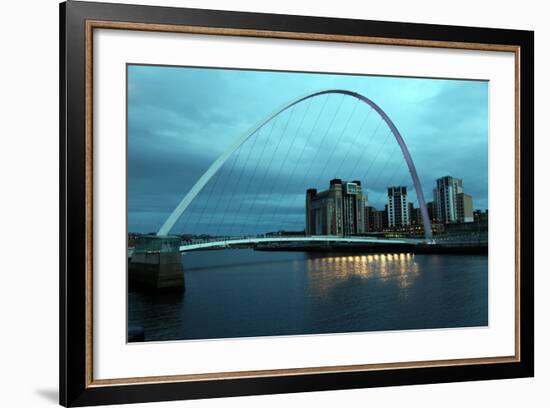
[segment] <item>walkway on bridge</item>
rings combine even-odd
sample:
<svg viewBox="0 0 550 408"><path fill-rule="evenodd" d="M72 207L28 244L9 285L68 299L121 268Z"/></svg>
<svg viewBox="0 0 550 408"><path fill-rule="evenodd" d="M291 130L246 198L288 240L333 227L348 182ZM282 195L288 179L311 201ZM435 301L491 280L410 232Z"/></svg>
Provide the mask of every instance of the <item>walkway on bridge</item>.
<svg viewBox="0 0 550 408"><path fill-rule="evenodd" d="M416 245L425 243L426 239L400 238L388 238L366 237L348 237L326 236L304 236L302 237L290 236L288 237L251 237L220 240L216 240L205 242L188 244L180 246L180 252L186 252L218 248L228 248L236 246L261 244L262 243L279 243L302 242L306 243L311 242L343 243L362 244L403 244Z"/></svg>

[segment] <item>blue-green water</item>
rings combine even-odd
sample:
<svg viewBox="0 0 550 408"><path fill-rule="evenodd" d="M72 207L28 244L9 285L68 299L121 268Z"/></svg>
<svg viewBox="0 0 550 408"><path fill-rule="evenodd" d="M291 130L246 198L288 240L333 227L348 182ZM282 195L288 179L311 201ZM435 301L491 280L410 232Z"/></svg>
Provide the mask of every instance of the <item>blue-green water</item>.
<svg viewBox="0 0 550 408"><path fill-rule="evenodd" d="M128 297L128 324L143 329L146 341L200 339L392 330L487 326L488 321L488 258L484 255L441 255L333 253L263 252L246 249L188 253L183 257L186 285L186 294L154 297L132 290Z"/></svg>

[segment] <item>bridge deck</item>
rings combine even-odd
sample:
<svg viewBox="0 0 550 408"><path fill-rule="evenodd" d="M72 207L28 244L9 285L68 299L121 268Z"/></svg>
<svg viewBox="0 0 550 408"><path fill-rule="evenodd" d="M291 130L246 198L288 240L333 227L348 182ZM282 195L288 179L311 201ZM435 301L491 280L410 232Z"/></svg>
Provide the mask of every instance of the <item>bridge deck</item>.
<svg viewBox="0 0 550 408"><path fill-rule="evenodd" d="M413 244L415 245L425 243L425 239L399 238L354 237L317 236L316 236L309 236L305 237L257 237L223 240L189 244L180 246L180 251L185 252L213 248L228 248L232 246L266 243L289 242L327 242L350 243L366 244L370 243L403 244Z"/></svg>

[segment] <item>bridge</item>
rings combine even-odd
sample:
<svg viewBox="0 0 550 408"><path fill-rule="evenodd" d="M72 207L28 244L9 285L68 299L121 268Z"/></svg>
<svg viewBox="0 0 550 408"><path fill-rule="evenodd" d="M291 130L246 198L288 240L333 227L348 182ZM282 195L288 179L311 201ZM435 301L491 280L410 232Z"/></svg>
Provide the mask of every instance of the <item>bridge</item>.
<svg viewBox="0 0 550 408"><path fill-rule="evenodd" d="M290 236L288 237L257 237L237 238L221 240L215 240L204 242L187 244L179 246L180 252L186 252L209 249L221 249L234 247L238 246L255 245L264 243L268 244L277 243L310 243L315 242L338 243L361 244L408 244L413 245L426 243L425 239L403 238L352 237L320 236L310 236L298 237Z"/></svg>
<svg viewBox="0 0 550 408"><path fill-rule="evenodd" d="M194 182L154 236L143 236L132 253L129 270L133 276L157 288L168 287L184 289L183 274L180 253L213 249L227 249L246 246L269 245L332 243L340 245L412 245L433 244L432 228L420 179L412 157L401 133L385 111L371 99L357 92L343 89L329 89L308 93L284 104L234 140ZM303 230L305 210L295 201L285 204L285 193L304 199L306 190L347 173L346 180L372 180L377 178L369 178L371 168L392 136L395 143L380 171L383 176L389 161L401 158L399 165L390 165L389 177L383 186L397 185L392 178L404 163L420 210L424 239L361 236L356 234L314 235L271 235L266 231L280 230L285 223L282 219L293 208L296 212L294 230ZM171 233L180 220L184 223L190 219L196 230L180 224L179 229L188 235L218 237L204 241L193 240L182 245L181 239ZM359 106L367 107L356 122L362 123L349 141L344 142L346 131ZM377 139L381 125L385 125L384 139L374 154L368 147L373 139ZM322 98L320 107L311 119L305 120L314 101ZM327 114L327 102L331 96L337 97L335 113ZM234 229L244 223L256 228L255 233L238 231L234 234ZM362 130L371 117L378 118L368 134ZM290 184L295 174L300 176L301 184L292 191ZM268 204L274 200L269 197L280 187L281 195L272 207ZM340 162L330 165L335 150L343 146L345 150L334 158ZM350 112L340 113L345 100L351 100ZM252 154L259 139L263 140L262 152ZM355 164L350 173L345 165L353 155ZM369 136L367 145L360 146L361 136ZM366 210L358 207L353 212L357 224L358 213ZM292 123L293 115L301 110L303 115ZM241 182L246 169L251 169L246 182ZM334 213L331 223L344 223ZM279 147L284 139L289 146L282 152ZM277 139L273 130L282 126L281 134ZM314 123L310 130L304 130L303 123ZM223 178L219 174L228 167L228 176ZM319 151L327 152L328 158L320 158ZM299 134L305 142L295 144ZM272 153L265 147L269 145L276 147ZM259 212L252 211L254 205L260 206ZM210 215L207 222L202 222L204 215ZM280 154L279 163L274 158L276 154ZM270 170L274 161L276 170ZM292 169L286 175L284 168ZM238 188L242 195L234 194ZM315 144L317 134L321 139ZM198 201L202 204L196 211ZM306 152L313 152L312 158ZM379 189L383 195L385 188ZM249 193L255 195L250 200Z"/></svg>
<svg viewBox="0 0 550 408"><path fill-rule="evenodd" d="M259 132L268 124L290 109L303 102L323 96L340 95L344 98L352 98L370 108L369 114L374 111L386 125L397 143L410 174L415 189L417 201L420 209L426 242L432 239L432 228L420 180L415 165L408 148L401 134L394 123L383 109L368 97L353 91L341 89L330 89L309 93L299 97L285 104L263 119L234 141L232 145L216 159L195 183L168 217L157 233L158 236L167 236L182 217L187 208L227 161L251 138L258 138ZM332 122L324 134L323 140L332 126ZM339 105L337 113L333 116L333 122L336 117L341 106ZM288 127L290 118L285 127L285 132ZM379 124L374 133L378 131ZM353 114L357 106L354 107ZM345 127L348 125L350 117ZM300 126L303 122L303 117Z"/></svg>

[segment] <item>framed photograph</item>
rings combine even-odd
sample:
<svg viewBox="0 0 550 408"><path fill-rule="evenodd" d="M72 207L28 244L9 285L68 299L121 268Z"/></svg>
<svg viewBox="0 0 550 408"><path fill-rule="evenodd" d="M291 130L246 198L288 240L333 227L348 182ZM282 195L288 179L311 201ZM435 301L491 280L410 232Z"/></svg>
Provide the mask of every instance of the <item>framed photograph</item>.
<svg viewBox="0 0 550 408"><path fill-rule="evenodd" d="M525 31L67 1L60 6L60 192L60 404L77 406L523 377L534 376L533 155L534 32Z"/></svg>

